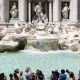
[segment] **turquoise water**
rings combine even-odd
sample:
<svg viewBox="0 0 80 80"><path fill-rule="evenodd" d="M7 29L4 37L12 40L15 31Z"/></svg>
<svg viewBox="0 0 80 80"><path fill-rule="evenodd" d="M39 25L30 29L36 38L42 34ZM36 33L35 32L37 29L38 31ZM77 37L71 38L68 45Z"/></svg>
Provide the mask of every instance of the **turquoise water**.
<svg viewBox="0 0 80 80"><path fill-rule="evenodd" d="M78 72L80 69L80 55L78 54L73 54L73 52L63 51L53 53L49 54L51 53L47 54L40 54L36 52L35 54L33 53L34 54L24 51L20 51L16 52L3 54L0 54L0 73L4 72L7 77L8 77L10 73L14 73L12 72L17 68L23 71L24 72L26 68L26 67L30 67L33 73L34 71L35 73L36 69L38 69L42 70L44 75L45 75L46 78L50 76L48 75L50 75L52 70L58 69L60 71L62 69L69 69L75 73L77 79L78 73ZM7 79L9 80L9 78Z"/></svg>

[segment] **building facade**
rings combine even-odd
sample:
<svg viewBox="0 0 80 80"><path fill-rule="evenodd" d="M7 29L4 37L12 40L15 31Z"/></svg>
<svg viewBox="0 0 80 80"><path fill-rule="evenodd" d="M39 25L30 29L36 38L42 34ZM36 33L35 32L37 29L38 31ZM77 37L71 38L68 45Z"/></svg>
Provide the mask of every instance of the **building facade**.
<svg viewBox="0 0 80 80"><path fill-rule="evenodd" d="M42 10L43 8L43 13L47 15L49 23L50 22L61 22L62 20L62 9L65 5L66 2L67 4L70 9L70 10L68 14L68 21L73 22L78 22L76 21L80 20L80 0L0 0L0 22L10 22L11 18L11 16L10 11L13 5L13 3L17 3L16 4L18 11L18 13L17 17L19 21L24 22L30 22L32 21L32 17L33 17L35 12L34 11L34 7L40 2L41 2Z"/></svg>

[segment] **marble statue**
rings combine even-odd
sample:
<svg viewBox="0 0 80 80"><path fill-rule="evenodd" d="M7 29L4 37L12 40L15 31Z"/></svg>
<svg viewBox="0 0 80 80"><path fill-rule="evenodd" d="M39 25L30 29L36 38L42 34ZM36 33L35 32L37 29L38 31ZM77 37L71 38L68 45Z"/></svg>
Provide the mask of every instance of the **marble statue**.
<svg viewBox="0 0 80 80"><path fill-rule="evenodd" d="M42 22L43 23L48 21L46 14L44 15L42 11L42 7L40 1L38 6L37 4L34 8L35 14L36 12L35 16L33 16L32 22L37 22L35 23Z"/></svg>
<svg viewBox="0 0 80 80"><path fill-rule="evenodd" d="M58 45L62 46L61 47L61 49L65 50L69 50L76 51L74 52L80 51L80 28L76 27L77 26L73 24L71 25L60 23L54 24L48 23L46 26L45 23L39 22L37 23L38 25L36 28L35 25L33 27L32 23L27 23L24 25L21 24L20 26L17 20L14 25L14 26L13 30L16 32L8 32L8 28L3 28L3 26L1 30L0 28L1 34L0 32L0 37L1 41L0 42L0 47L1 45L0 50L4 49L3 50L3 52L8 51L10 50L15 51L15 48L16 50L17 46L21 46L18 44L22 42L19 41L23 41L25 45L27 43L29 44L25 46L27 46L26 50L27 49L28 51L29 47L32 51L33 50L35 49L35 52L38 48L38 50L43 51L55 50L58 49ZM6 48L10 47L9 48L9 49ZM28 42L25 42L26 41Z"/></svg>
<svg viewBox="0 0 80 80"><path fill-rule="evenodd" d="M40 7L40 8L42 12L42 8L41 3L40 1L39 4L34 7L34 11L36 12L36 8L39 7Z"/></svg>
<svg viewBox="0 0 80 80"><path fill-rule="evenodd" d="M18 16L18 10L16 4L17 3L14 3L10 11L11 17L13 19L17 18Z"/></svg>
<svg viewBox="0 0 80 80"><path fill-rule="evenodd" d="M64 8L63 6L62 13L63 19L68 19L70 9L67 4L66 2Z"/></svg>

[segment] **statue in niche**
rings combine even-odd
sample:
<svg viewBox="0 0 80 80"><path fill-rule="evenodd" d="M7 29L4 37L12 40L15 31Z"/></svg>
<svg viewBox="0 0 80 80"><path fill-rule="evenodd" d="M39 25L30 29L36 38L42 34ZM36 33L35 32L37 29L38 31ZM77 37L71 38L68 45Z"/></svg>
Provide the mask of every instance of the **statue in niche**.
<svg viewBox="0 0 80 80"><path fill-rule="evenodd" d="M42 11L42 8L41 3L40 1L38 6L37 4L34 8L35 14L36 12L35 16L33 16L32 22L38 22L36 23L42 22L43 23L48 21L48 19L45 13L45 16Z"/></svg>
<svg viewBox="0 0 80 80"><path fill-rule="evenodd" d="M18 10L16 4L17 3L14 3L10 11L11 17L11 19L15 19L18 18Z"/></svg>
<svg viewBox="0 0 80 80"><path fill-rule="evenodd" d="M63 6L62 13L63 19L68 19L69 15L70 8L68 6L66 2L64 8Z"/></svg>

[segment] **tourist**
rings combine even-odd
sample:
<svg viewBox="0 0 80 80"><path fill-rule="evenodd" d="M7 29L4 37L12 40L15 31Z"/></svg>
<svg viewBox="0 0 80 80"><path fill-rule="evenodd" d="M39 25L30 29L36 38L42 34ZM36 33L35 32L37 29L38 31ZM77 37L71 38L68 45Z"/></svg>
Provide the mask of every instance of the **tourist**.
<svg viewBox="0 0 80 80"><path fill-rule="evenodd" d="M52 73L50 77L48 79L50 78L50 80L56 80L55 76L55 72L53 70Z"/></svg>
<svg viewBox="0 0 80 80"><path fill-rule="evenodd" d="M70 72L67 68L66 72L69 74L72 74L74 77L74 74L71 70Z"/></svg>
<svg viewBox="0 0 80 80"><path fill-rule="evenodd" d="M14 79L12 80L19 80L19 79L16 73L12 74L14 75Z"/></svg>
<svg viewBox="0 0 80 80"><path fill-rule="evenodd" d="M13 80L13 74L11 74L9 75L10 79L11 80Z"/></svg>
<svg viewBox="0 0 80 80"><path fill-rule="evenodd" d="M66 72L69 74L69 80L75 80L75 77L73 72L68 70L67 68Z"/></svg>
<svg viewBox="0 0 80 80"><path fill-rule="evenodd" d="M29 80L30 79L31 71L31 70L28 66L25 71L26 80Z"/></svg>
<svg viewBox="0 0 80 80"><path fill-rule="evenodd" d="M35 75L35 80L39 80L39 70L37 68Z"/></svg>
<svg viewBox="0 0 80 80"><path fill-rule="evenodd" d="M65 70L63 69L62 68L60 76L60 80L66 80L67 76L65 73Z"/></svg>
<svg viewBox="0 0 80 80"><path fill-rule="evenodd" d="M5 75L3 74L5 73L1 73L0 76L1 77L0 80L7 80Z"/></svg>
<svg viewBox="0 0 80 80"><path fill-rule="evenodd" d="M78 80L80 80L80 72L79 70L78 76Z"/></svg>
<svg viewBox="0 0 80 80"><path fill-rule="evenodd" d="M66 70L66 71L69 75L70 71L67 69Z"/></svg>
<svg viewBox="0 0 80 80"><path fill-rule="evenodd" d="M73 74L74 73L70 73L69 76L69 80L75 80L75 78Z"/></svg>
<svg viewBox="0 0 80 80"><path fill-rule="evenodd" d="M60 80L60 76L59 78L60 74L58 71L59 70L55 70L55 78L56 80Z"/></svg>
<svg viewBox="0 0 80 80"><path fill-rule="evenodd" d="M19 74L19 69L15 69L14 72L14 73Z"/></svg>
<svg viewBox="0 0 80 80"><path fill-rule="evenodd" d="M19 80L20 74L20 73L19 69L15 69L17 70L14 70L14 72L17 76Z"/></svg>
<svg viewBox="0 0 80 80"><path fill-rule="evenodd" d="M39 72L39 80L41 80L45 79L43 74L41 70Z"/></svg>
<svg viewBox="0 0 80 80"><path fill-rule="evenodd" d="M1 80L1 73L0 75L0 80Z"/></svg>
<svg viewBox="0 0 80 80"><path fill-rule="evenodd" d="M22 77L23 73L22 70L21 72L20 70L19 80L23 80L23 75Z"/></svg>
<svg viewBox="0 0 80 80"><path fill-rule="evenodd" d="M31 73L31 80L35 80L35 73Z"/></svg>
<svg viewBox="0 0 80 80"><path fill-rule="evenodd" d="M66 76L65 71L64 69L61 70L61 74L59 73L57 69L54 71L52 71L52 73L48 79L53 80L76 80L75 79L74 73L70 71L67 69L66 71L69 75L69 78L67 79L67 74ZM37 69L35 74L34 72L32 73L30 68L28 66L25 71L26 80L44 80L45 78L42 71L38 69ZM21 71L18 70L20 69L16 69L15 71L14 69L14 74L9 74L10 79L8 80L24 80L23 76L23 72ZM7 80L6 75L5 77L4 73L1 73L0 76L0 80ZM80 72L79 70L78 76L78 80L80 80Z"/></svg>
<svg viewBox="0 0 80 80"><path fill-rule="evenodd" d="M41 70L36 70L35 76L35 80L44 80L45 79L43 74Z"/></svg>

